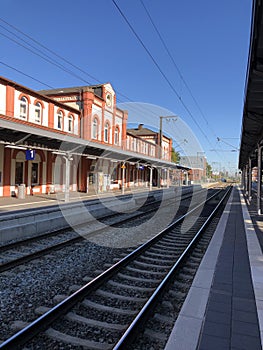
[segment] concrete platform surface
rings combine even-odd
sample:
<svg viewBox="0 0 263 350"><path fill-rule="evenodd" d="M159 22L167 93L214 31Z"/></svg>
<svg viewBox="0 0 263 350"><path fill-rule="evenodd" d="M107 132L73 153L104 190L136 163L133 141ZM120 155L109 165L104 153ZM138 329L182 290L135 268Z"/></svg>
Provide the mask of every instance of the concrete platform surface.
<svg viewBox="0 0 263 350"><path fill-rule="evenodd" d="M176 321L170 337L164 350L218 350L231 349L261 350L263 342L263 261L262 248L256 234L262 233L260 225L255 225L255 218L251 218L242 193L238 189L234 188L206 253L199 268L184 304ZM254 209L250 206L250 210Z"/></svg>

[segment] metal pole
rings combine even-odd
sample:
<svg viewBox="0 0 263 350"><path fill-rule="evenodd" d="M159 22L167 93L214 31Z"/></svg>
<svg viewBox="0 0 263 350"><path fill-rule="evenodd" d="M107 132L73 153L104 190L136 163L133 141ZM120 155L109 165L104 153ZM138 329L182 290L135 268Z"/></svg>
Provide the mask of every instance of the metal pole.
<svg viewBox="0 0 263 350"><path fill-rule="evenodd" d="M244 191L245 189L245 171L243 167L241 177L241 189L242 187Z"/></svg>
<svg viewBox="0 0 263 350"><path fill-rule="evenodd" d="M159 138L160 138L159 141L159 147L160 145L159 154L159 158L162 159L162 122L163 118L164 117L160 116L160 123Z"/></svg>
<svg viewBox="0 0 263 350"><path fill-rule="evenodd" d="M248 176L249 174L248 179L248 198L250 202L252 198L252 161L250 157L249 160L249 171Z"/></svg>
<svg viewBox="0 0 263 350"><path fill-rule="evenodd" d="M262 192L262 146L258 146L258 166L257 183L257 210L259 215L263 214L262 213L262 198L261 200Z"/></svg>
<svg viewBox="0 0 263 350"><path fill-rule="evenodd" d="M159 133L159 148L158 157L161 161L162 157L162 124L163 118L162 116L158 117L160 118ZM161 171L158 171L158 168L157 171L157 185L159 189L161 186Z"/></svg>
<svg viewBox="0 0 263 350"><path fill-rule="evenodd" d="M246 164L245 169L245 194L248 195L248 176L249 178L248 174L249 170L248 169L248 164Z"/></svg>

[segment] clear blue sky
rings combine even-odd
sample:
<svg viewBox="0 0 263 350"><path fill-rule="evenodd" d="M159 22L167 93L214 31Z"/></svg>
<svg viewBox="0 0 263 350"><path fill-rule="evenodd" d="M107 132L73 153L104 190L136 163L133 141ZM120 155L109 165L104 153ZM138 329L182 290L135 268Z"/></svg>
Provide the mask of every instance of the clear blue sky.
<svg viewBox="0 0 263 350"><path fill-rule="evenodd" d="M83 71L78 70L59 58L49 53L38 45L38 49L48 54L67 70L73 71L72 75L55 66L17 44L16 42L28 47L27 43L36 44L0 20L0 38L1 52L0 75L36 90L48 88L43 83L55 88L110 82L117 92L119 102L127 102L127 97L131 100L160 106L179 116L188 125L199 141L206 154L209 163L217 167L228 168L232 171L237 168L238 152L230 151L239 147L243 107L245 82L249 45L252 0L202 0L198 1L160 0L142 0L144 4L167 46L179 71L175 67L165 50L140 0L129 1L115 0L157 64L158 69L120 14L112 0L95 1L91 0L59 1L34 1L2 0L0 18L59 55ZM6 66L6 64L40 81L38 82ZM143 124L143 110L138 110ZM16 37L7 30L17 34L20 38ZM11 41L7 36L17 42ZM22 42L21 37L27 42Z"/></svg>

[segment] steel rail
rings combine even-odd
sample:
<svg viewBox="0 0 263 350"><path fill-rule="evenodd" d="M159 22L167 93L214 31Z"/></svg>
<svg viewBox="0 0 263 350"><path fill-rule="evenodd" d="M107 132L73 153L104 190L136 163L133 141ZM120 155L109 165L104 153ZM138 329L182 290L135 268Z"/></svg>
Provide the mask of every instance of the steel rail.
<svg viewBox="0 0 263 350"><path fill-rule="evenodd" d="M0 349L9 350L14 350L16 347L24 345L28 341L45 329L53 322L70 310L74 305L99 287L107 280L113 276L117 272L158 241L172 228L176 226L180 223L187 217L200 208L204 204L208 202L224 190L221 189L211 196L199 204L184 215L179 218L153 237L153 238L146 242L122 259L89 282L77 291L65 299L21 330L2 343L0 345ZM132 333L131 332L130 326L125 333L125 336ZM146 303L142 310L148 309L148 301ZM138 318L136 317L132 324L132 328L135 327L134 322ZM120 341L124 342L123 336ZM182 257L178 259L182 261ZM140 311L138 315L142 315ZM148 300L152 300L152 296L151 298ZM194 238L191 242L196 239ZM226 194L224 196L225 199Z"/></svg>
<svg viewBox="0 0 263 350"><path fill-rule="evenodd" d="M9 249L15 248L17 245L29 242L33 242L38 240L40 239L44 239L50 236L55 235L66 230L70 229L70 226L65 228L50 232L44 233L42 234L37 236L29 237L23 240L20 240L6 244L0 246L0 254L5 251ZM183 191L180 198L184 200L189 198L193 195L193 192L188 193L190 192L183 193ZM110 214L108 215L107 215L96 218L98 220L107 219L117 214ZM153 200L152 202L148 202L145 206L148 205L148 206L154 203L158 204L157 203L162 200ZM207 189L198 189L198 190L194 192L196 194L201 193L199 192L203 192ZM153 197L154 199L154 195L152 194L153 195L148 195L147 199ZM88 203L83 202L85 206L90 202L92 201L85 201ZM123 196L128 198L132 196L130 195L125 195ZM86 224L84 223L85 224L80 224L76 226L82 226ZM122 199L126 199L120 196L117 196L117 198L119 197ZM7 213L11 216L13 214L11 213ZM160 191L156 191L157 195ZM30 209L26 209L27 211L32 210ZM37 209L33 209L35 210L39 210L38 207ZM92 200L95 201L100 201L98 200ZM215 189L213 188L208 188L211 189Z"/></svg>
<svg viewBox="0 0 263 350"><path fill-rule="evenodd" d="M212 220L222 204L222 203L227 196L232 187L230 187L213 211L196 234L187 247L162 281L137 315L131 324L127 329L121 338L118 342L114 347L113 350L125 350L129 344L133 341L138 332L139 327L143 326L148 316L152 311L158 300L163 293L166 287L172 279L182 264L189 253L193 248L196 242L200 237L204 230L205 230Z"/></svg>
<svg viewBox="0 0 263 350"><path fill-rule="evenodd" d="M87 234L84 234L47 247L36 251L32 253L22 256L16 259L5 262L0 265L0 273L6 271L40 257L55 250L58 250L71 244L77 243L93 235L104 231L106 229L103 227ZM17 246L32 242L36 242L39 240L51 237L68 229L68 228L43 234L37 237L30 237L25 240L11 243L7 245L0 247L0 253L13 248ZM145 212L135 213L127 218L121 219L114 223L114 225L118 224L122 224L146 215L156 210L156 207L149 209ZM143 207L144 209L148 206L157 205L162 200L158 200L155 202L146 203ZM100 218L100 220L104 219L108 219L117 215L118 214L110 214ZM181 199L185 200L191 197L192 194L187 193Z"/></svg>

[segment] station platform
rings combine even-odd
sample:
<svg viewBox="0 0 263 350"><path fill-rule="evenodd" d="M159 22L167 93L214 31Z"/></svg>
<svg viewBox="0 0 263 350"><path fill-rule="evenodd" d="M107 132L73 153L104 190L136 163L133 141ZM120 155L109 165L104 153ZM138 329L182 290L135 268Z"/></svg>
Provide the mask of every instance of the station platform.
<svg viewBox="0 0 263 350"><path fill-rule="evenodd" d="M20 211L22 210L38 208L56 205L60 205L65 203L65 194L61 192L56 194L42 194L26 195L25 198L9 197L0 197L0 215L12 211ZM97 193L94 191L88 193L78 192L70 192L69 202L72 203L80 201L94 200L100 198L114 197L122 195L122 191L118 189L107 192ZM148 187L133 187L129 188L125 188L124 195L129 195L133 194L146 193L150 191ZM173 189L180 188L177 186L170 186L169 188L165 187L161 188L153 187L151 191L153 193L157 191L164 190L168 191ZM206 183L208 184L196 185L203 188L208 188L212 186L215 186L219 183ZM186 190L192 187L187 185L182 187L182 190Z"/></svg>
<svg viewBox="0 0 263 350"><path fill-rule="evenodd" d="M257 215L255 201L247 205L242 193L238 188L234 187L218 226L195 277L192 285L164 350L234 350L243 349L255 350L262 349L263 339L263 257L262 253L263 217Z"/></svg>
<svg viewBox="0 0 263 350"><path fill-rule="evenodd" d="M9 197L0 197L0 215L12 211L18 211L28 209L39 208L56 205L60 205L65 203L65 193L59 193L57 194L44 194L26 195L25 198ZM98 194L94 192L87 193L77 192L70 192L69 202L72 203L80 201L92 200L94 199L118 196L122 194L121 190L113 190L115 191L100 193ZM140 193L148 191L148 189L144 187L137 187L139 188L126 189L124 194L127 195L134 193ZM154 187L153 191L160 190L160 189Z"/></svg>

